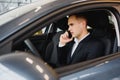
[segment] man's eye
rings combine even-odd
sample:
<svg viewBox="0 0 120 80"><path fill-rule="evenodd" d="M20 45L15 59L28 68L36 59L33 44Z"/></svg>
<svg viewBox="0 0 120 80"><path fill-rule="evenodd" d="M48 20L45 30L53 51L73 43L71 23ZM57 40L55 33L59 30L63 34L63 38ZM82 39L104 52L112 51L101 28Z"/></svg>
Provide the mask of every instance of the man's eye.
<svg viewBox="0 0 120 80"><path fill-rule="evenodd" d="M73 24L70 24L70 26L73 26Z"/></svg>

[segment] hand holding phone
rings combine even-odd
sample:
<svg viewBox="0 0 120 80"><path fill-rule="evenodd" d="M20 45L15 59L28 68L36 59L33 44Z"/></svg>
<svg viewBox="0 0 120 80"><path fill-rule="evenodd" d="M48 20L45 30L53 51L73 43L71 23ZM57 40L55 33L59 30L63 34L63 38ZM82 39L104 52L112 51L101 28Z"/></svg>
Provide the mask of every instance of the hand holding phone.
<svg viewBox="0 0 120 80"><path fill-rule="evenodd" d="M66 31L68 32L68 38L72 38L72 35L70 31Z"/></svg>
<svg viewBox="0 0 120 80"><path fill-rule="evenodd" d="M73 40L72 35L70 31L66 31L65 33L61 34L59 41L59 44L65 45L67 43Z"/></svg>

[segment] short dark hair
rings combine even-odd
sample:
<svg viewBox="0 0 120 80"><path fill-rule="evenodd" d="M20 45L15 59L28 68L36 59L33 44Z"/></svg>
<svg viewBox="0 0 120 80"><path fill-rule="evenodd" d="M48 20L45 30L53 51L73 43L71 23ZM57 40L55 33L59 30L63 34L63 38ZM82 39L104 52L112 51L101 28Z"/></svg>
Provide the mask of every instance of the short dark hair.
<svg viewBox="0 0 120 80"><path fill-rule="evenodd" d="M76 18L83 18L86 22L87 24L87 19L85 15L84 14L77 13L69 15L69 17L72 16L76 16Z"/></svg>

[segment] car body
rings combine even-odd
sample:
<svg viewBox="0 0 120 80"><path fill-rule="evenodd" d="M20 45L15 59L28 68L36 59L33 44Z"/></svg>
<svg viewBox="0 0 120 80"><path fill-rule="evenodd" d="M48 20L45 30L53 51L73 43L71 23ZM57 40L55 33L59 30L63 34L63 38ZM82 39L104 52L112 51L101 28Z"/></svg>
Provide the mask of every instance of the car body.
<svg viewBox="0 0 120 80"><path fill-rule="evenodd" d="M1 73L0 79L5 80L7 80L6 76L10 75L11 74L13 75L8 77L10 78L8 79L14 80L17 78L21 80L58 80L56 79L63 80L119 80L120 78L120 71L119 73L120 65L120 11L120 1L118 0L49 0L48 2L44 2L43 4L40 2L33 3L16 9L6 13L0 16L0 56L1 54L0 61L0 66L2 70L0 70L0 75ZM48 62L52 60L55 65L57 62L57 57L55 53L57 51L52 51L50 50L55 49L56 45L57 42L58 44L59 36L62 31L66 31L68 27L67 24L67 16L74 13L81 13L85 15L88 19L88 29L92 35L93 34L96 37L100 38L100 40L104 42L106 48L105 50L106 54L102 57L82 62L75 64L57 68L53 65ZM55 42L54 46L50 47L50 49L48 49L49 44L51 41ZM57 37L56 36L55 38L56 34L58 34ZM50 54L53 52L55 54ZM13 78L15 75L17 77ZM27 10L24 9L26 8Z"/></svg>

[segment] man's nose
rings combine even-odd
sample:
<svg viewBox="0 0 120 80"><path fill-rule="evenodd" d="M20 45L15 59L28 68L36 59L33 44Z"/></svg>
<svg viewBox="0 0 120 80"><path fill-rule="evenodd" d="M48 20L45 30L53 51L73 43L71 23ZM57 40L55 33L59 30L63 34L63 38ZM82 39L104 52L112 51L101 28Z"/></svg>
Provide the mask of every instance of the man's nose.
<svg viewBox="0 0 120 80"><path fill-rule="evenodd" d="M69 27L68 30L69 31L72 29Z"/></svg>

